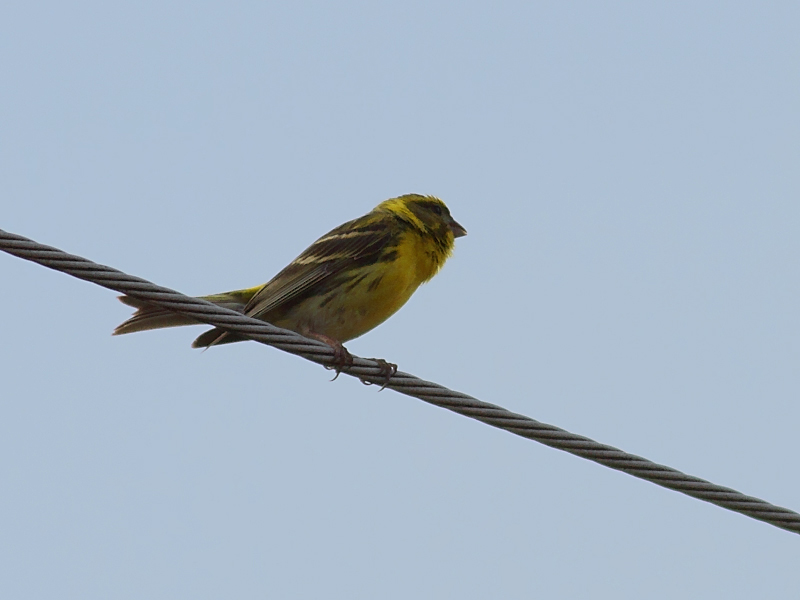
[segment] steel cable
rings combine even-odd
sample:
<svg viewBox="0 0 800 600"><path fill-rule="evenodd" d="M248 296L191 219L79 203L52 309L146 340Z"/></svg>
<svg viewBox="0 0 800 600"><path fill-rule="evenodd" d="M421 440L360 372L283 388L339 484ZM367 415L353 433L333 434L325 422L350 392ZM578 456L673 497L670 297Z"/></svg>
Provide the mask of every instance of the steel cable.
<svg viewBox="0 0 800 600"><path fill-rule="evenodd" d="M385 386L390 389L523 437L575 455L661 486L796 533L800 533L800 514L793 511L715 484L593 440L510 411L467 395L398 371ZM117 270L7 232L0 230L0 249L13 255L193 318L197 321L225 329L329 367L333 360L333 350L327 345L205 301L187 296ZM377 361L354 356L353 365L341 370L367 383L384 385L383 368Z"/></svg>

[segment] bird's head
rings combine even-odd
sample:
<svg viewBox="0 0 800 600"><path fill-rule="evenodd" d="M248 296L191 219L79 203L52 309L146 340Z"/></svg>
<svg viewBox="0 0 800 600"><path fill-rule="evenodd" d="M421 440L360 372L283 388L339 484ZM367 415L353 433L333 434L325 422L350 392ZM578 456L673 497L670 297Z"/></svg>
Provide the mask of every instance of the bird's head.
<svg viewBox="0 0 800 600"><path fill-rule="evenodd" d="M433 196L426 196L415 194L409 194L384 201L375 209L388 211L424 235L432 236L448 253L452 248L454 239L466 235L466 229L455 221L446 205L439 199Z"/></svg>

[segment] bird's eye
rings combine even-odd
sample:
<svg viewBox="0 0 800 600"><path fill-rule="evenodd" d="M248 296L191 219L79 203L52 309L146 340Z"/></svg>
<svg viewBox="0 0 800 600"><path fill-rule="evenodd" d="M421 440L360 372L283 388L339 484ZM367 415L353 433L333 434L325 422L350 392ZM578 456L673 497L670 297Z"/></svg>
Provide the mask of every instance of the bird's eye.
<svg viewBox="0 0 800 600"><path fill-rule="evenodd" d="M438 216L442 216L443 212L441 206L437 204L432 206L432 211Z"/></svg>

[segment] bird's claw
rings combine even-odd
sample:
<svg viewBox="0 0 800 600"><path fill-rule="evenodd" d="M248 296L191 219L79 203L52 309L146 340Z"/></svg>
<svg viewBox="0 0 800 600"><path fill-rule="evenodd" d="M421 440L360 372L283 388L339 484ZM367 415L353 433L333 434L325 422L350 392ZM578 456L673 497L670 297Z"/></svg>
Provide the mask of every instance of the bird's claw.
<svg viewBox="0 0 800 600"><path fill-rule="evenodd" d="M326 369L335 371L335 375L331 381L335 381L338 377L343 369L352 366L353 362L353 357L343 345L340 344L333 346L334 354L331 365L325 365Z"/></svg>
<svg viewBox="0 0 800 600"><path fill-rule="evenodd" d="M380 370L379 374L385 378L379 391L382 391L388 384L390 380L397 372L398 368L396 364L387 362L383 359L378 359L374 358L370 360L376 361ZM365 385L372 385L373 383L362 378L359 380Z"/></svg>

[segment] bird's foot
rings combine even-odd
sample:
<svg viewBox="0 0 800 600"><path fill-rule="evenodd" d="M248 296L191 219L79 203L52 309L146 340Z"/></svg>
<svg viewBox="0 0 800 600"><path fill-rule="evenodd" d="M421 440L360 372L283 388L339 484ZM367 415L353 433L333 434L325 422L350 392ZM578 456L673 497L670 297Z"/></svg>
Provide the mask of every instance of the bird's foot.
<svg viewBox="0 0 800 600"><path fill-rule="evenodd" d="M384 377L384 380L379 391L381 391L386 387L390 380L396 373L398 369L396 364L387 362L383 359L374 358L370 359L377 362L380 370L380 375ZM360 378L361 382L366 385L372 385L372 382Z"/></svg>
<svg viewBox="0 0 800 600"><path fill-rule="evenodd" d="M336 380L343 369L352 366L353 362L353 357L341 342L328 336L309 331L304 333L306 336L324 343L333 348L333 357L330 365L324 365L325 369L335 371L335 376L331 381Z"/></svg>
<svg viewBox="0 0 800 600"><path fill-rule="evenodd" d="M353 357L349 352L342 344L337 342L336 345L332 345L334 352L333 359L331 365L325 365L326 369L335 371L335 375L331 381L335 381L338 377L343 369L352 366L353 362Z"/></svg>

